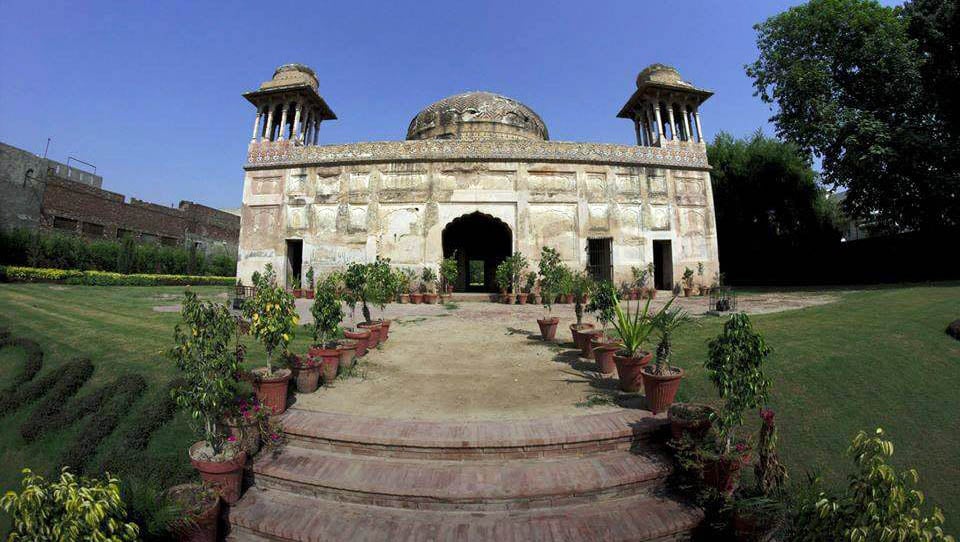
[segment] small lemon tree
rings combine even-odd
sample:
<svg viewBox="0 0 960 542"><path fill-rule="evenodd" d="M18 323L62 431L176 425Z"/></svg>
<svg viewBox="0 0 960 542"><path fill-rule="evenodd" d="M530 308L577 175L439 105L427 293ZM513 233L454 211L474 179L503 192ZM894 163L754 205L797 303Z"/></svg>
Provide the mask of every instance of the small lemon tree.
<svg viewBox="0 0 960 542"><path fill-rule="evenodd" d="M251 321L250 330L252 335L264 345L267 353L267 374L272 375L274 371L273 363L274 355L286 352L287 346L292 339L294 329L299 321L293 296L277 285L275 272L271 264L267 264L262 275L255 277L255 294L246 300L243 306L243 315Z"/></svg>
<svg viewBox="0 0 960 542"><path fill-rule="evenodd" d="M544 246L541 250L541 255L538 268L540 277L541 303L547 310L548 316L552 309L552 305L555 298L561 291L565 279L566 269L557 250L553 248Z"/></svg>
<svg viewBox="0 0 960 542"><path fill-rule="evenodd" d="M315 346L326 348L328 342L333 336L344 315L341 304L341 299L338 292L340 279L339 274L332 274L323 279L318 283L315 298L311 310L314 320L312 333Z"/></svg>

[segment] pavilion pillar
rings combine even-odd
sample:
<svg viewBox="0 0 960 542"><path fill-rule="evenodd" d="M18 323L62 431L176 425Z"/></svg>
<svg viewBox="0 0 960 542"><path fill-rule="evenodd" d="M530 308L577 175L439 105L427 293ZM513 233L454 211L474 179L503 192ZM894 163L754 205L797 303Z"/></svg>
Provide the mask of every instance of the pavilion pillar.
<svg viewBox="0 0 960 542"><path fill-rule="evenodd" d="M678 140L677 133L677 126L675 121L674 110L674 104L668 102L667 106L668 118L671 129L671 140Z"/></svg>
<svg viewBox="0 0 960 542"><path fill-rule="evenodd" d="M262 113L262 108L258 107L257 112L253 126L253 130L251 138L251 143L256 142L260 126L261 119Z"/></svg>
<svg viewBox="0 0 960 542"><path fill-rule="evenodd" d="M683 118L684 132L684 136L686 141L690 141L692 140L689 121L689 112L685 103L681 106L681 110Z"/></svg>
<svg viewBox="0 0 960 542"><path fill-rule="evenodd" d="M281 141L286 139L285 132L287 128L287 120L289 104L284 102L281 116L280 127L280 131L278 136L278 140Z"/></svg>
<svg viewBox="0 0 960 542"><path fill-rule="evenodd" d="M292 128L291 139L297 142L301 141L300 140L300 136L301 128L300 124L301 120L302 107L299 101L296 105L295 113Z"/></svg>
<svg viewBox="0 0 960 542"><path fill-rule="evenodd" d="M660 109L660 105L659 101L655 101L654 106L655 117L657 128L657 142L662 145L664 134L663 123Z"/></svg>
<svg viewBox="0 0 960 542"><path fill-rule="evenodd" d="M272 104L267 107L269 107L267 119L265 126L265 140L269 141L273 141L274 137L273 131L274 127L273 119L274 117L274 110L275 108Z"/></svg>
<svg viewBox="0 0 960 542"><path fill-rule="evenodd" d="M696 128L698 138L699 142L703 143L703 139L701 123L698 107L694 109L694 117Z"/></svg>

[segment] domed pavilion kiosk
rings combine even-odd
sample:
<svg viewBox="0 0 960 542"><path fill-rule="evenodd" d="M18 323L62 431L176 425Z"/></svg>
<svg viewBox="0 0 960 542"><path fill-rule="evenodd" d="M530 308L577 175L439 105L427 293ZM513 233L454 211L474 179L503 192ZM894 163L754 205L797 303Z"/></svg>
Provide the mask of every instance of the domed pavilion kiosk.
<svg viewBox="0 0 960 542"><path fill-rule="evenodd" d="M525 254L534 269L542 246L555 247L570 267L589 270L596 278L629 281L632 267L655 263L657 288L671 289L685 268L703 264L710 279L719 268L712 192L698 106L713 94L684 81L673 67L657 64L644 69L637 78L637 88L617 115L633 122L637 145L550 141L546 124L535 111L514 99L488 92L467 92L439 100L417 113L409 124L406 140L319 145L321 121L338 118L319 94L316 74L307 66L292 64L279 67L271 80L243 96L257 108L245 169L238 274L248 284L253 273L271 262L289 282L312 266L318 275L354 261L371 261L378 255L389 258L394 265L417 268L438 265L442 257L456 256L461 272L456 291L495 291L494 268L514 250Z"/></svg>

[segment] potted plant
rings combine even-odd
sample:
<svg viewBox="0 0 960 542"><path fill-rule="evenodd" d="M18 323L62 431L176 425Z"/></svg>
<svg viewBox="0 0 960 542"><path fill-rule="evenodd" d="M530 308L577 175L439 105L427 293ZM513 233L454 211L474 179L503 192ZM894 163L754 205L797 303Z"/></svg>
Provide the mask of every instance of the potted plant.
<svg viewBox="0 0 960 542"><path fill-rule="evenodd" d="M564 277L564 267L557 250L550 247L542 247L539 265L541 303L547 310L547 314L541 319L537 319L543 340L547 341L554 340L559 320L551 315L553 301L559 293Z"/></svg>
<svg viewBox="0 0 960 542"><path fill-rule="evenodd" d="M698 262L697 267L697 274L698 278L697 280L699 287L699 296L703 297L709 294L710 289L709 285L705 283L704 278L704 272L705 268L702 262Z"/></svg>
<svg viewBox="0 0 960 542"><path fill-rule="evenodd" d="M184 295L181 313L182 322L177 324L174 331L175 345L169 353L184 377L184 383L173 390L176 405L188 411L193 428L201 439L190 447L189 454L192 463L203 479L218 487L225 501L232 505L239 499L246 454L237 444L227 441L226 431L222 423L234 399L240 365L236 350L230 347L230 340L235 332L236 322L226 306L208 301L201 303L194 292L187 291ZM289 295L281 289L277 289L284 295Z"/></svg>
<svg viewBox="0 0 960 542"><path fill-rule="evenodd" d="M650 300L648 298L641 312L638 301L636 312L631 312L628 302L626 311L618 304L614 306L615 317L613 324L621 339L621 347L613 355L618 374L620 389L627 392L636 392L640 390L642 383L641 368L650 362L652 354L641 349L653 330L653 323L649 313Z"/></svg>
<svg viewBox="0 0 960 542"><path fill-rule="evenodd" d="M654 299L657 293L655 281L655 267L653 262L649 262L647 266L645 278L645 288L646 296L650 299Z"/></svg>
<svg viewBox="0 0 960 542"><path fill-rule="evenodd" d="M442 287L441 298L444 302L448 301L454 289L454 285L459 277L459 270L456 258L456 251L454 254L441 260L440 269L440 274L443 282Z"/></svg>
<svg viewBox="0 0 960 542"><path fill-rule="evenodd" d="M299 321L293 297L275 284L275 274L271 264L267 264L265 271L258 279L255 294L244 303L244 315L250 322L250 333L264 345L267 355L266 366L253 371L254 389L261 403L271 409L274 414L282 414L286 408L287 386L292 373L289 369L274 367L274 357L287 351L287 346L292 339L294 329Z"/></svg>
<svg viewBox="0 0 960 542"><path fill-rule="evenodd" d="M432 267L427 266L423 268L421 275L422 284L424 288L423 301L427 304L435 304L437 301L437 275Z"/></svg>
<svg viewBox="0 0 960 542"><path fill-rule="evenodd" d="M173 522L171 529L181 542L216 542L219 538L219 531L218 527L220 506L220 499L215 490L207 484L188 483L174 486L166 490L166 495L176 507L178 511L179 518Z"/></svg>
<svg viewBox="0 0 960 542"><path fill-rule="evenodd" d="M364 351L374 348L379 344L380 331L382 326L380 322L373 322L368 304L372 294L376 294L376 290L373 284L372 276L373 265L354 262L349 264L344 275L344 282L349 294L346 300L351 307L351 312L355 312L355 305L360 302L363 322L356 324L356 327L369 332ZM348 338L356 338L349 335Z"/></svg>
<svg viewBox="0 0 960 542"><path fill-rule="evenodd" d="M512 283L511 260L508 258L498 264L495 271L495 281L500 289L500 302L506 304L513 304L514 297L511 291Z"/></svg>
<svg viewBox="0 0 960 542"><path fill-rule="evenodd" d="M392 321L385 317L386 307L389 301L394 299L398 291L402 288L402 284L396 280L397 276L390 267L390 258L382 258L378 256L375 262L370 266L368 286L371 290L369 296L371 300L380 310L380 318L373 322L379 322L381 326L378 341L383 344L389 337L389 331Z"/></svg>
<svg viewBox="0 0 960 542"><path fill-rule="evenodd" d="M746 410L760 407L766 401L769 385L769 381L763 371L763 364L771 351L760 334L754 330L748 316L743 312L731 316L724 326L722 333L708 343L708 357L705 366L720 396L724 401L714 418L715 438L709 440L703 450L704 460L704 480L718 490L729 494L733 491L741 468L748 454L748 442L737 433L743 422L743 415Z"/></svg>
<svg viewBox="0 0 960 542"><path fill-rule="evenodd" d="M592 352L590 348L590 338L586 332L595 328L593 324L583 322L584 297L588 296L593 285L589 274L584 271L579 271L570 275L570 287L573 298L576 322L570 325L571 334L575 345L580 349L583 356L592 359Z"/></svg>
<svg viewBox="0 0 960 542"><path fill-rule="evenodd" d="M646 270L632 265L631 269L632 281L628 286L629 287L627 300L635 300L640 299L645 281Z"/></svg>
<svg viewBox="0 0 960 542"><path fill-rule="evenodd" d="M601 325L600 333L590 336L590 347L596 362L598 371L602 374L612 374L615 370L615 364L613 360L613 353L621 347L620 343L612 340L606 335L606 326L613 321L616 315L615 307L619 305L619 300L615 286L609 281L604 281L597 286L586 308L587 311L593 313Z"/></svg>
<svg viewBox="0 0 960 542"><path fill-rule="evenodd" d="M730 507L733 513L733 526L735 534L739 540L768 540L773 532L781 524L784 514L784 486L787 476L786 468L780 460L777 448L777 432L773 410L762 409L760 415L762 421L756 448L757 459L754 468L754 477L755 483L753 488L740 490L734 495L733 502Z"/></svg>
<svg viewBox="0 0 960 542"><path fill-rule="evenodd" d="M340 354L340 358L339 365L342 370L347 371L353 368L356 363L356 359L358 356L358 349L359 341L354 339L345 338L337 340L337 348Z"/></svg>
<svg viewBox="0 0 960 542"><path fill-rule="evenodd" d="M688 267L686 267L682 276L683 288L684 297L690 297L693 291L694 271Z"/></svg>
<svg viewBox="0 0 960 542"><path fill-rule="evenodd" d="M511 291L517 299L518 303L522 304L526 301L521 301L521 282L528 266L528 260L519 252L515 252L506 260L510 262L509 269Z"/></svg>
<svg viewBox="0 0 960 542"><path fill-rule="evenodd" d="M306 279L307 287L304 291L304 296L308 299L313 299L315 294L314 288L315 286L315 274L313 266L309 266L306 272Z"/></svg>
<svg viewBox="0 0 960 542"><path fill-rule="evenodd" d="M276 422L272 421L270 410L262 406L255 395L244 395L237 397L225 421L229 436L227 442L234 442L250 457L257 454L265 442L269 448L279 442L279 428Z"/></svg>
<svg viewBox="0 0 960 542"><path fill-rule="evenodd" d="M525 273L525 280L523 288L523 293L525 294L521 299L520 304L529 303L534 304L537 302L536 298L536 294L534 291L536 284L536 273L532 271Z"/></svg>
<svg viewBox="0 0 960 542"><path fill-rule="evenodd" d="M316 390L321 370L323 375L325 385L329 385L336 376L341 356L335 339L336 331L344 315L338 291L339 275L332 274L318 283L315 299L310 311L314 320L312 327L313 344L310 350L309 359L314 363L308 378L305 382L305 389L301 393L311 393Z"/></svg>
<svg viewBox="0 0 960 542"><path fill-rule="evenodd" d="M562 297L560 303L569 304L573 303L574 274L569 267L564 264L562 266L562 277L560 285L560 293Z"/></svg>
<svg viewBox="0 0 960 542"><path fill-rule="evenodd" d="M303 290L301 284L301 280L299 276L291 276L291 292L294 298L303 298Z"/></svg>
<svg viewBox="0 0 960 542"><path fill-rule="evenodd" d="M642 377L648 408L655 414L666 411L672 403L684 374L684 369L670 365L670 359L672 352L672 336L681 327L689 323L696 323L686 311L679 307L671 308L672 298L663 309L657 313L654 319L654 325L660 337L656 352L656 363L652 366L645 366L642 371Z"/></svg>
<svg viewBox="0 0 960 542"><path fill-rule="evenodd" d="M359 279L352 277L349 266L347 271L341 275L343 280L342 284L341 295L347 305L350 309L350 320L352 325L343 328L343 333L345 340L352 340L356 341L356 357L362 357L366 354L371 334L369 330L357 327L355 323L356 317L356 305L359 300L359 296L354 293L349 285L356 285L357 280L364 281L365 279Z"/></svg>

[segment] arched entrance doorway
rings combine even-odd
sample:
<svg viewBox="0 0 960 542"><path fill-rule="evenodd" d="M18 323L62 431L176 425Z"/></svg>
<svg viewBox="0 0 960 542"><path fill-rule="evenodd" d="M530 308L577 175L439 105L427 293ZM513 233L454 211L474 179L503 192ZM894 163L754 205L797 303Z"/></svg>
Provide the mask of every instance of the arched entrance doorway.
<svg viewBox="0 0 960 542"><path fill-rule="evenodd" d="M497 265L510 256L512 248L512 234L509 226L502 221L489 215L478 212L474 212L454 219L442 231L442 245L444 258L454 256L458 263L459 275L454 287L455 291L466 292L498 292L495 280L495 272Z"/></svg>

